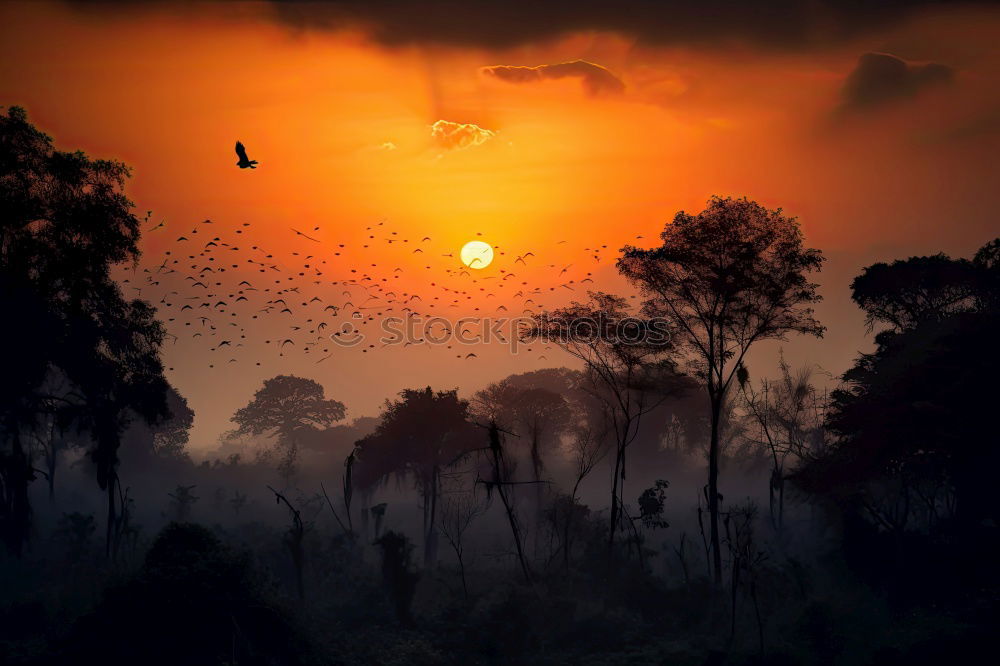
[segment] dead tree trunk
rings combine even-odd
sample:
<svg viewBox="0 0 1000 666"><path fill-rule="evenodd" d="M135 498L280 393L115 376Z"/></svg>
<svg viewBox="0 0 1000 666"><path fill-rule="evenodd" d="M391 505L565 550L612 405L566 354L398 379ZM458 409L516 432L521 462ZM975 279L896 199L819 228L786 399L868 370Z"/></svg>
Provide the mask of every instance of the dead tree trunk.
<svg viewBox="0 0 1000 666"><path fill-rule="evenodd" d="M492 421L489 427L490 452L493 471L493 480L486 483L488 491L495 490L500 497L504 506L513 537L519 562L525 581L530 584L532 577L524 552L521 533L512 504L507 494L510 483L505 477L505 461L498 426Z"/></svg>
<svg viewBox="0 0 1000 666"><path fill-rule="evenodd" d="M712 412L710 449L709 455L708 504L710 519L710 539L712 552L714 581L718 585L722 584L722 560L719 529L719 498L718 487L719 465L719 435L720 415L722 406L721 399L713 396L711 406Z"/></svg>
<svg viewBox="0 0 1000 666"><path fill-rule="evenodd" d="M266 487L275 495L277 503L285 503L292 516L293 522L285 536L285 544L289 551L293 563L299 600L304 602L304 541L305 527L299 511L290 502L286 497L271 487Z"/></svg>

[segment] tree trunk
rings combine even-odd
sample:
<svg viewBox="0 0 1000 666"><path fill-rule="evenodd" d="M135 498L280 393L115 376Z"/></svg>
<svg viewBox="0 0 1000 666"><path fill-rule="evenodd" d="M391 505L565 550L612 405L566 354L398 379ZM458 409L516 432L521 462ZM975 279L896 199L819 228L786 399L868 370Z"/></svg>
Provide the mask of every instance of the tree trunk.
<svg viewBox="0 0 1000 666"><path fill-rule="evenodd" d="M574 492L570 499L570 505L565 517L564 527L563 542L562 546L563 550L563 562L564 570L568 572L570 561L570 543L572 522L575 511L575 496L576 492L574 488Z"/></svg>
<svg viewBox="0 0 1000 666"><path fill-rule="evenodd" d="M369 532L368 528L369 522L369 497L366 491L362 496L362 500L360 513L361 519L361 538L363 543L367 543L369 538ZM378 539L378 533L374 538Z"/></svg>
<svg viewBox="0 0 1000 666"><path fill-rule="evenodd" d="M0 492L2 496L3 506L0 512L0 533L7 547L16 556L20 558L30 530L30 519L31 511L28 492L28 488L31 478L31 462L21 443L16 424L10 431L12 432L12 454L0 460Z"/></svg>
<svg viewBox="0 0 1000 666"><path fill-rule="evenodd" d="M507 515L522 572L526 583L531 585L532 579L531 572L525 556L520 532L511 502L507 496L507 480L504 475L503 451L498 428L495 422L491 422L489 430L490 450L492 458L493 476L493 482L500 497Z"/></svg>
<svg viewBox="0 0 1000 666"><path fill-rule="evenodd" d="M762 658L763 658L765 652L764 641L764 635L763 624L756 592L756 586L755 579L751 578L750 586L751 596L753 602L758 632L759 651Z"/></svg>
<svg viewBox="0 0 1000 666"><path fill-rule="evenodd" d="M783 470L779 469L777 482L778 484L778 532L781 533L783 529L783 519L784 497L784 483Z"/></svg>
<svg viewBox="0 0 1000 666"><path fill-rule="evenodd" d="M772 471L768 483L769 515L772 526L776 531L780 531L776 509L776 503L777 503L775 490L776 486L776 468L772 467Z"/></svg>
<svg viewBox="0 0 1000 666"><path fill-rule="evenodd" d="M61 447L62 437L58 439L55 436L55 420L53 419L50 424L49 443L46 459L48 492L50 502L55 500L55 481L58 453Z"/></svg>
<svg viewBox="0 0 1000 666"><path fill-rule="evenodd" d="M715 583L720 586L722 582L722 561L719 532L718 476L719 454L719 425L721 409L721 399L713 398L711 404L712 414L709 459L708 499L710 519L710 536L713 560L713 572Z"/></svg>
<svg viewBox="0 0 1000 666"><path fill-rule="evenodd" d="M535 521L536 531L543 520L543 489L541 481L541 473L543 465L540 452L539 434L536 432L532 434L531 452L533 479L535 486L535 500L536 504Z"/></svg>
<svg viewBox="0 0 1000 666"><path fill-rule="evenodd" d="M465 600L467 601L469 596L463 555L461 548L456 548L456 554L459 566L461 580L463 588L463 595Z"/></svg>
<svg viewBox="0 0 1000 666"><path fill-rule="evenodd" d="M501 484L497 489L505 509L512 532L519 561L526 584L531 584L532 579L531 572L526 560L519 528L510 502L506 494L506 491Z"/></svg>
<svg viewBox="0 0 1000 666"><path fill-rule="evenodd" d="M425 477L422 481L422 495L423 499L422 514L422 534L424 542L424 552L425 564L428 546L427 543L430 508L430 484Z"/></svg>
<svg viewBox="0 0 1000 666"><path fill-rule="evenodd" d="M621 472L622 458L622 453L620 447L616 453L615 463L613 473L613 479L611 503L610 522L608 540L608 562L610 567L613 560L613 553L615 536L619 514L619 481Z"/></svg>
<svg viewBox="0 0 1000 666"><path fill-rule="evenodd" d="M682 533L680 540L679 547L675 548L675 551L681 565L686 589L689 589L690 585L690 578L687 565L685 553L685 549L686 533Z"/></svg>
<svg viewBox="0 0 1000 666"><path fill-rule="evenodd" d="M116 517L115 494L115 486L117 479L116 474L112 472L108 481L107 488L108 501L107 512L106 545L106 556L111 558L112 552L112 546Z"/></svg>
<svg viewBox="0 0 1000 666"><path fill-rule="evenodd" d="M48 484L48 494L50 502L55 500L55 480L57 464L57 457L58 453L53 442L50 455L47 460Z"/></svg>
<svg viewBox="0 0 1000 666"><path fill-rule="evenodd" d="M436 546L437 534L435 529L436 515L436 507L439 481L438 483L439 469L434 465L429 486L429 497L425 498L425 504L427 504L427 518L425 526L425 546L424 561L425 567L432 568L436 560Z"/></svg>

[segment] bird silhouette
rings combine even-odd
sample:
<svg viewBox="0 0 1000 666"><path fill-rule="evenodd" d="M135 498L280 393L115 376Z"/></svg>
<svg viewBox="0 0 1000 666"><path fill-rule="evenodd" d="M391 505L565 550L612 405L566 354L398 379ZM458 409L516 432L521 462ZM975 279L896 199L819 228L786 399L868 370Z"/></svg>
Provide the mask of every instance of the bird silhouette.
<svg viewBox="0 0 1000 666"><path fill-rule="evenodd" d="M291 228L291 229L296 235L301 236L311 241L317 242L321 242L319 240L293 228Z"/></svg>
<svg viewBox="0 0 1000 666"><path fill-rule="evenodd" d="M235 150L239 158L237 165L240 169L250 168L255 170L258 161L249 159L247 155L245 147L240 140L235 144Z"/></svg>

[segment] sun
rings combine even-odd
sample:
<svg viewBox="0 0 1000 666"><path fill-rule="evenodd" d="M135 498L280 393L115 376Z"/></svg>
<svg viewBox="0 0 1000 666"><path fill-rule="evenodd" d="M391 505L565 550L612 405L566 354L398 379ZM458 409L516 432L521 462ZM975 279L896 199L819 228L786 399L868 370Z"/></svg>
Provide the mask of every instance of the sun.
<svg viewBox="0 0 1000 666"><path fill-rule="evenodd" d="M482 269L487 267L493 261L494 253L492 246L485 242L477 240L467 242L462 248L460 255L461 261L470 268L477 269Z"/></svg>

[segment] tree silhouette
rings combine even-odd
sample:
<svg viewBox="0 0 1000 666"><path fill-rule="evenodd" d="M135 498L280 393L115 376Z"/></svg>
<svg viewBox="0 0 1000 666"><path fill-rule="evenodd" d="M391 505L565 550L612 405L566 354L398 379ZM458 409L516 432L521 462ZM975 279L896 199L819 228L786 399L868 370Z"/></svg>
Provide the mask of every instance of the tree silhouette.
<svg viewBox="0 0 1000 666"><path fill-rule="evenodd" d="M164 413L157 421L150 423L140 418L132 417L122 434L122 448L124 461L147 470L156 468L159 463L168 460L174 463L186 462L190 460L185 449L194 419L194 413L188 406L186 399L172 386L168 386L166 393L166 405Z"/></svg>
<svg viewBox="0 0 1000 666"><path fill-rule="evenodd" d="M55 499L55 489L59 460L63 453L75 447L78 443L73 435L74 423L80 400L71 400L68 382L62 373L49 373L42 391L47 396L61 396L44 400L42 404L43 415L38 426L30 434L32 439L31 454L32 460L40 454L44 467L44 473L48 486L48 493L50 501Z"/></svg>
<svg viewBox="0 0 1000 666"><path fill-rule="evenodd" d="M413 568L411 558L413 547L406 536L393 531L388 531L374 543L381 549L383 580L391 596L397 619L402 626L408 627L413 625L411 607L419 575Z"/></svg>
<svg viewBox="0 0 1000 666"><path fill-rule="evenodd" d="M85 514L75 511L71 513L63 513L57 525L56 536L65 545L67 560L72 563L77 563L83 560L91 548L91 540L97 528L95 517L91 514Z"/></svg>
<svg viewBox="0 0 1000 666"><path fill-rule="evenodd" d="M236 518L239 518L240 513L247 503L248 499L247 495L235 489L232 496L229 500L229 504L233 511Z"/></svg>
<svg viewBox="0 0 1000 666"><path fill-rule="evenodd" d="M302 519L301 512L282 494L268 485L269 490L273 493L277 504L285 503L292 520L292 524L284 535L283 541L291 556L296 580L296 588L299 600L304 600L305 596L304 576L305 556L304 540L307 527Z"/></svg>
<svg viewBox="0 0 1000 666"><path fill-rule="evenodd" d="M863 355L843 377L844 386L833 392L828 424L836 438L825 450L810 457L794 474L797 483L818 495L835 501L845 512L857 511L880 530L897 535L907 532L936 533L957 522L975 532L980 522L1000 519L1000 501L993 489L993 476L1000 460L995 441L995 380L1000 369L995 354L988 353L1000 333L1000 263L996 259L997 240L981 248L973 260L919 257L866 269L853 284L855 301L864 308L871 323L888 327L876 334L876 351ZM933 294L914 297L914 284L934 284ZM958 283L950 286L942 276L950 276Z"/></svg>
<svg viewBox="0 0 1000 666"><path fill-rule="evenodd" d="M209 529L190 523L170 523L153 541L139 570L109 590L94 610L71 625L65 653L56 661L84 663L138 663L159 665L204 663L223 664L315 664L315 656L310 654L310 640L298 627L291 612L276 601L267 577L258 570L250 553L225 546Z"/></svg>
<svg viewBox="0 0 1000 666"><path fill-rule="evenodd" d="M27 487L35 477L34 461L23 439L54 415L62 423L73 423L93 440L90 455L95 464L98 484L108 495L107 545L109 550L115 513L118 451L122 431L135 416L152 423L164 415L166 385L158 355L164 332L148 302L125 299L110 274L113 265L138 259L140 223L122 189L130 171L124 164L55 150L51 138L31 126L23 109L13 107L0 117L0 308L20 314L19 325L2 327L0 342L9 351L7 373L19 379L0 385L0 527L6 547L18 554L28 534L30 514Z"/></svg>
<svg viewBox="0 0 1000 666"><path fill-rule="evenodd" d="M344 418L346 410L342 402L325 398L323 386L312 380L288 375L280 375L267 380L248 405L236 411L231 420L237 424L237 434L264 435L275 437L282 456L279 469L287 479L294 473L296 463L299 438L315 430L325 428Z"/></svg>
<svg viewBox="0 0 1000 666"><path fill-rule="evenodd" d="M344 464L344 471L342 477L342 500L347 520L346 524L341 519L328 495L323 483L320 483L322 494L336 521L350 542L354 544L355 536L351 508L354 491L354 466L357 460L356 450L353 450L346 458ZM376 528L376 537L378 531Z"/></svg>
<svg viewBox="0 0 1000 666"><path fill-rule="evenodd" d="M187 486L177 485L173 493L167 493L171 500L171 506L173 514L173 520L180 522L187 522L190 518L190 514L194 504L201 498L193 494L193 490L197 487L194 485Z"/></svg>
<svg viewBox="0 0 1000 666"><path fill-rule="evenodd" d="M730 386L748 351L757 341L782 338L793 332L821 336L823 331L809 306L821 299L807 275L821 268L823 257L819 250L804 247L797 220L783 216L780 209L771 211L750 200L713 197L704 211L694 216L680 211L661 234L662 244L649 250L626 246L618 263L619 270L648 297L643 308L647 315L670 318L674 342L688 350L696 375L705 382L712 415L707 495L715 583L722 583L722 555L720 546L718 481L720 417Z"/></svg>
<svg viewBox="0 0 1000 666"><path fill-rule="evenodd" d="M194 412L188 406L186 399L178 393L176 389L171 386L167 393L166 399L169 416L151 427L153 438L153 451L156 455L169 458L182 458L187 455L185 451L189 438L194 419Z"/></svg>
<svg viewBox="0 0 1000 666"><path fill-rule="evenodd" d="M154 318L154 310L145 301L134 301L126 305L122 319L107 319L107 325L88 332L86 324L76 326L77 335L86 340L90 332L92 342L86 347L92 354L88 357L79 354L74 358L69 376L81 378L76 382L82 386L87 397L86 410L82 413L81 426L90 432L94 442L89 455L95 466L98 485L108 493L107 550L110 555L118 504L118 453L124 431L136 416L148 423L155 423L166 416L165 396L168 385L162 375L162 365L159 359L159 350L163 337L162 325Z"/></svg>
<svg viewBox="0 0 1000 666"><path fill-rule="evenodd" d="M585 509L578 503L579 488L585 478L592 472L594 468L608 453L610 423L605 412L601 410L596 414L589 414L587 420L572 428L570 449L573 466L573 484L570 493L557 499L552 506L553 521L557 527L562 522L562 547L564 569L568 570L572 551L572 537L577 515Z"/></svg>
<svg viewBox="0 0 1000 666"><path fill-rule="evenodd" d="M737 374L745 408L752 424L742 436L752 448L765 451L772 465L768 486L769 512L772 525L779 533L783 530L786 470L792 466L789 461L799 461L809 456L817 435L823 427L824 409L811 382L812 368L803 368L794 373L783 356L779 362L780 377L775 380L762 379L755 390L746 370Z"/></svg>
<svg viewBox="0 0 1000 666"><path fill-rule="evenodd" d="M645 547L646 537L645 531L668 528L669 524L664 517L664 507L666 499L666 490L669 486L669 482L662 479L654 481L654 485L644 490L637 499L639 516L632 516L626 508L624 513L627 520L627 524L632 533L632 542L635 547L637 560L642 571L646 570L646 551Z"/></svg>
<svg viewBox="0 0 1000 666"><path fill-rule="evenodd" d="M548 450L558 442L558 438L568 429L572 422L573 412L569 401L560 394L546 388L536 387L518 388L509 378L496 383L477 393L474 401L478 412L486 421L493 419L506 428L516 432L527 445L533 480L536 485L536 510L540 513L542 509L542 473L545 465L544 458Z"/></svg>
<svg viewBox="0 0 1000 666"><path fill-rule="evenodd" d="M554 343L584 363L591 395L601 404L615 442L608 541L609 556L613 549L616 534L622 519L626 454L628 448L637 437L642 418L669 397L682 391L683 385L669 356L672 349L658 322L636 318L630 314L626 300L620 297L600 292L590 292L591 301L585 304L573 302L570 306L535 316L523 332L524 340L539 339Z"/></svg>
<svg viewBox="0 0 1000 666"><path fill-rule="evenodd" d="M465 554L467 545L465 535L474 520L486 512L489 503L476 495L475 488L450 490L443 498L441 510L440 530L457 558L464 597L468 599L468 587L466 575L466 565Z"/></svg>
<svg viewBox="0 0 1000 666"><path fill-rule="evenodd" d="M425 389L408 389L401 392L399 401L386 401L377 431L358 441L358 469L355 473L363 486L385 482L391 475L401 479L408 476L415 482L423 503L424 566L432 566L436 558L436 533L437 507L441 486L441 473L464 453L476 447L477 435L474 425L469 422L469 405L467 401L459 399L455 390L434 392L429 386Z"/></svg>
<svg viewBox="0 0 1000 666"><path fill-rule="evenodd" d="M953 259L942 253L934 256L914 257L904 260L897 260L890 264L880 262L867 267L851 282L852 298L866 314L866 322L871 330L876 324L887 325L896 330L909 329L924 321L944 319L954 313L970 309L980 286L980 272L974 262L964 259Z"/></svg>

